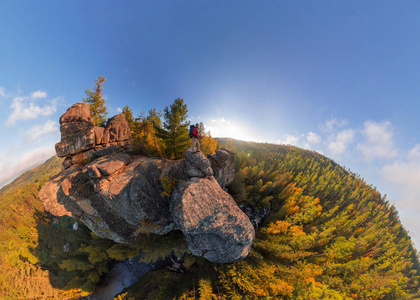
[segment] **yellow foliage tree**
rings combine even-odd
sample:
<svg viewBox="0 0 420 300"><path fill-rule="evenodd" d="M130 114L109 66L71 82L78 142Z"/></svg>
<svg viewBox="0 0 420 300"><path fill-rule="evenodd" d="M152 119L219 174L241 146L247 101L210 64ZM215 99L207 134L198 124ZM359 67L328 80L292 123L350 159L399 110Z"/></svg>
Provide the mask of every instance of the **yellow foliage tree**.
<svg viewBox="0 0 420 300"><path fill-rule="evenodd" d="M200 144L200 148L201 152L205 155L216 152L217 146L217 141L213 139L212 138L210 132L209 132L202 136L201 139Z"/></svg>

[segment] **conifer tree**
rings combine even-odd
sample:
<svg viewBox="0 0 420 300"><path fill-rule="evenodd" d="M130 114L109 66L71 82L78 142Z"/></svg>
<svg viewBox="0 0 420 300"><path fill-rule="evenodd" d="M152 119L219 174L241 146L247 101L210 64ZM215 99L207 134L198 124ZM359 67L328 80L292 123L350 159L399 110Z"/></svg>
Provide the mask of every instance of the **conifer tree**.
<svg viewBox="0 0 420 300"><path fill-rule="evenodd" d="M165 150L166 157L173 159L179 159L183 157L185 151L188 147L189 143L189 139L188 132L189 122L186 121L188 111L186 103L185 105L183 99L179 98L173 101L175 102L169 107L171 108L166 107L164 111L164 119L163 128L156 128L158 131L158 136L162 138L165 145Z"/></svg>
<svg viewBox="0 0 420 300"><path fill-rule="evenodd" d="M124 115L130 128L132 133L135 131L135 120L133 116L133 113L131 109L127 104L122 110L122 112Z"/></svg>
<svg viewBox="0 0 420 300"><path fill-rule="evenodd" d="M106 121L107 109L105 105L105 102L103 90L103 84L106 80L106 78L100 75L95 81L96 86L91 88L93 88L93 92L88 88L85 92L87 97L83 99L84 102L89 104L90 106L91 115L94 126L100 126L104 125L105 121Z"/></svg>

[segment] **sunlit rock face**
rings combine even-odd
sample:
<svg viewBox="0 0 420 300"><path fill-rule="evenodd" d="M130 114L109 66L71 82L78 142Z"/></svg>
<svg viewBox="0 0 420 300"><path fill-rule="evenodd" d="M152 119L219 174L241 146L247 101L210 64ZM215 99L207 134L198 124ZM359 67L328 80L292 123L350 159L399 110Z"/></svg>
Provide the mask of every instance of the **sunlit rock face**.
<svg viewBox="0 0 420 300"><path fill-rule="evenodd" d="M55 145L57 156L66 158L63 164L66 169L72 165L93 159L92 158L93 151L112 145L116 145L122 147L129 147L131 136L131 131L124 115L122 114L117 115L108 120L107 124L103 127L94 126L90 114L90 106L86 103L76 103L65 112L60 118L60 123L61 141Z"/></svg>
<svg viewBox="0 0 420 300"><path fill-rule="evenodd" d="M84 222L96 235L113 240L120 243L129 243L135 240L139 233L146 233L165 234L175 228L169 209L169 198L161 195L164 191L161 182L163 177L175 177L182 176L183 160L174 161L156 158L138 157L133 157L116 147L113 152L108 153L83 166L79 165L74 165L66 169L56 177L44 185L39 195L46 209L56 215L70 215Z"/></svg>
<svg viewBox="0 0 420 300"><path fill-rule="evenodd" d="M222 263L234 261L246 257L250 250L255 235L254 228L249 219L237 205L232 196L221 188L233 181L233 175L225 167L234 161L234 153L225 149L217 152L213 156L214 171L211 167L212 163L201 152L195 153L190 147L185 154L185 161L184 178L178 183L171 200L171 211L173 219L178 228L182 230L189 244L189 250L195 255L204 257L210 261ZM217 173L219 181L212 175Z"/></svg>
<svg viewBox="0 0 420 300"><path fill-rule="evenodd" d="M254 228L250 222L249 218L244 214L236 204L233 198L220 187L214 177L211 176L203 178L195 177L189 180L182 181L177 187L172 199L171 210L174 222L183 232L186 237L189 244L189 249L194 255L206 257L209 261L223 263L230 262L244 258L248 255L255 235Z"/></svg>
<svg viewBox="0 0 420 300"><path fill-rule="evenodd" d="M117 146L119 141L127 141L130 136L123 119L118 115L110 120L105 128L90 126L90 118L85 103L76 103L60 119L62 130L62 140L56 148L58 153L68 156L66 169L44 185L38 194L46 210L57 216L69 215L83 222L99 237L107 238L119 243L132 243L140 233L150 233L163 235L174 229L181 229L189 243L189 248L194 255L203 256L212 262L230 262L243 258L248 254L255 235L253 227L248 218L239 208L233 198L222 189L234 179L234 153L225 149L219 150L208 159L201 152L193 153L189 147L185 154L185 159L172 160L131 155L123 148ZM172 197L166 197L162 183L166 178L176 183ZM81 150L85 155L81 161L78 155Z"/></svg>
<svg viewBox="0 0 420 300"><path fill-rule="evenodd" d="M86 103L76 103L65 112L60 118L60 123L61 141L55 145L58 157L63 157L77 154L94 148L95 144L95 137L94 126L90 114L90 106Z"/></svg>

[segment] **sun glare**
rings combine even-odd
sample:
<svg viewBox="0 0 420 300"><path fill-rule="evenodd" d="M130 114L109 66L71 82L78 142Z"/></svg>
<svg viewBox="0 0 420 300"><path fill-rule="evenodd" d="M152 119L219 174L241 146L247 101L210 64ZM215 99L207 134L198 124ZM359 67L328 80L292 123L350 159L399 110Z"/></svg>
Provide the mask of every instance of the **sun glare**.
<svg viewBox="0 0 420 300"><path fill-rule="evenodd" d="M242 124L230 121L223 118L218 119L214 119L208 122L208 126L206 126L206 130L210 131L212 137L228 137L240 140L247 141L261 141L261 138L254 132Z"/></svg>

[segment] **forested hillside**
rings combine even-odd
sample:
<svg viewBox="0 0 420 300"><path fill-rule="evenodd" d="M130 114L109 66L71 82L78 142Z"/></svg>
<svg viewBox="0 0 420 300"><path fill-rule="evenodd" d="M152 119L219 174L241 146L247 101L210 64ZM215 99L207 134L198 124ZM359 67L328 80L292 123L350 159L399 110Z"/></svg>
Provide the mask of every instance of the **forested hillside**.
<svg viewBox="0 0 420 300"><path fill-rule="evenodd" d="M407 233L402 226L395 208L374 188L352 173L320 154L290 146L250 143L219 139L219 143L232 147L237 151L237 175L229 190L241 207L251 207L255 210L265 207L270 209L270 214L257 232L252 251L246 259L230 264L210 264L198 258L193 265L189 259L189 272L180 276L162 271L151 272L121 298L126 299L232 299L414 299L419 297L419 263L417 254ZM166 279L167 285L158 285Z"/></svg>
<svg viewBox="0 0 420 300"><path fill-rule="evenodd" d="M58 296L62 294L50 284L49 270L43 270L39 264L39 260L33 249L38 245L38 233L37 226L46 215L42 204L38 198L38 192L43 183L62 169L62 160L57 157L53 157L42 165L26 172L11 183L7 185L0 190L0 269L1 274L0 279L0 296L4 299L31 298L41 297L45 295Z"/></svg>
<svg viewBox="0 0 420 300"><path fill-rule="evenodd" d="M163 270L151 271L136 284L119 295L117 299L415 299L419 297L419 260L410 238L400 223L396 209L375 189L359 177L318 153L289 146L251 143L225 139L218 141L219 147L226 146L237 152L237 174L228 190L242 208L251 208L255 211L271 211L256 231L256 237L250 254L246 259L230 264L217 264L189 255L185 240L180 232L174 231L165 236L143 235L133 244L124 245L97 238L81 223L76 231L73 227L77 220L65 217L55 219L44 211L37 194L42 183L61 170L61 161L55 157L39 167L27 172L0 191L1 230L0 273L0 295L2 299L35 298L59 299L76 298L92 292L113 261L133 257L140 252L144 253L142 261L153 261L171 254L183 258L184 274Z"/></svg>

